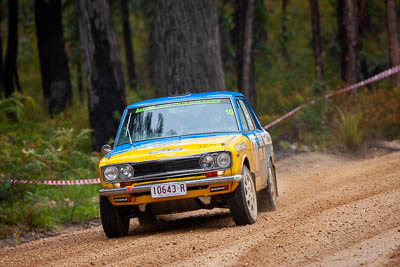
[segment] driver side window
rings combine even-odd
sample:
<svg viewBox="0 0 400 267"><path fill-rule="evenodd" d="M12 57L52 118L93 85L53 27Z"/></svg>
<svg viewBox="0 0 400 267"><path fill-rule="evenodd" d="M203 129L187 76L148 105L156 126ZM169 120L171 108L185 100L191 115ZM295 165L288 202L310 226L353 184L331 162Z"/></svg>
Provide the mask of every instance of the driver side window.
<svg viewBox="0 0 400 267"><path fill-rule="evenodd" d="M236 101L236 104L238 108L240 118L244 132L248 132L249 131L249 127L248 127L244 113L240 104L239 105L239 101Z"/></svg>
<svg viewBox="0 0 400 267"><path fill-rule="evenodd" d="M256 127L251 116L250 112L247 107L247 106L243 100L241 98L239 101L240 105L243 110L245 118L246 118L247 123L250 130L250 131L254 131L256 128Z"/></svg>

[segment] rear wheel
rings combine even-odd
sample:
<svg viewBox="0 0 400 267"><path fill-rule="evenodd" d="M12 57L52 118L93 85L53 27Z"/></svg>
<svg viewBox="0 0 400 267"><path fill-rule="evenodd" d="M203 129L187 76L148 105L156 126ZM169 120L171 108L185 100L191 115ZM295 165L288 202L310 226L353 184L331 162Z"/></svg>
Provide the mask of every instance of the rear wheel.
<svg viewBox="0 0 400 267"><path fill-rule="evenodd" d="M266 211L275 211L277 208L277 194L278 196L276 177L275 169L271 162L269 165L268 172L268 183L267 187L257 192L258 194L257 198L259 206L259 210L263 212Z"/></svg>
<svg viewBox="0 0 400 267"><path fill-rule="evenodd" d="M130 217L122 216L120 207L114 206L110 203L109 199L105 196L100 196L100 208L101 220L104 232L108 238L120 237L128 235Z"/></svg>
<svg viewBox="0 0 400 267"><path fill-rule="evenodd" d="M247 166L243 166L243 179L240 183L238 187L232 194L229 199L229 203L231 215L236 224L239 225L252 224L256 222L257 216L257 200L255 186L250 172Z"/></svg>

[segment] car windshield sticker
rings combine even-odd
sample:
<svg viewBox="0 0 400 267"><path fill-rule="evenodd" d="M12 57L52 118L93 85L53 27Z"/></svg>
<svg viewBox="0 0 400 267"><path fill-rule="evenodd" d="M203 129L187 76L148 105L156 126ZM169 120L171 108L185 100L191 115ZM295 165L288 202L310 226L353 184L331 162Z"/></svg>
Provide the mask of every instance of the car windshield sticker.
<svg viewBox="0 0 400 267"><path fill-rule="evenodd" d="M182 148L175 148L173 149L166 149L154 151L150 151L149 154L155 154L162 153L171 152L175 152L182 151Z"/></svg>
<svg viewBox="0 0 400 267"><path fill-rule="evenodd" d="M135 112L136 113L141 113L141 112L153 110L165 108L176 107L192 105L203 104L216 104L221 103L221 99L207 99L203 100L196 100L192 101L178 102L165 104L150 106L142 108L137 108Z"/></svg>

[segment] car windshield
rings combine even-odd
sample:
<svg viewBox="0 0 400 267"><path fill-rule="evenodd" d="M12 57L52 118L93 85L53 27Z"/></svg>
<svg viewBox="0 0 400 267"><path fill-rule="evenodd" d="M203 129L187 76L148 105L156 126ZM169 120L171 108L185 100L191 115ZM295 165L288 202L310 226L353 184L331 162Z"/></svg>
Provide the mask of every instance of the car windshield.
<svg viewBox="0 0 400 267"><path fill-rule="evenodd" d="M116 143L118 145L139 141L174 136L208 133L239 132L239 130L237 122L230 99L226 98L220 99L206 99L187 101L176 102L130 109L124 117L124 121Z"/></svg>

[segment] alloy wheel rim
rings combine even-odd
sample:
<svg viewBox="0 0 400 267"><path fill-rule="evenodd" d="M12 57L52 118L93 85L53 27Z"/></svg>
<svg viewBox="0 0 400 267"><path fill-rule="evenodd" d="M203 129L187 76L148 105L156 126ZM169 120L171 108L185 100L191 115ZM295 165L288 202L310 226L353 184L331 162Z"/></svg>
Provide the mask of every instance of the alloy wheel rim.
<svg viewBox="0 0 400 267"><path fill-rule="evenodd" d="M246 174L245 177L244 181L244 185L246 204L248 209L251 217L254 219L256 218L257 214L257 203L254 186L251 180L251 178L249 174Z"/></svg>

